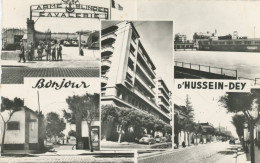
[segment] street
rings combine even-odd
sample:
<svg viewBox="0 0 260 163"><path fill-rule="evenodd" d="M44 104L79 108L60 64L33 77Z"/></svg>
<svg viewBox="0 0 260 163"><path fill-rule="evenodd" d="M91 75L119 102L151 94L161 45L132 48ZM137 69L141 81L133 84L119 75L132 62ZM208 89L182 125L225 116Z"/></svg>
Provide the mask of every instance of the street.
<svg viewBox="0 0 260 163"><path fill-rule="evenodd" d="M123 142L119 143L110 141L102 141L101 143L101 147L105 149L114 149L112 148L121 149L170 149L172 147L172 143L171 142L163 143L148 144L142 144L131 142Z"/></svg>
<svg viewBox="0 0 260 163"><path fill-rule="evenodd" d="M138 163L184 163L182 162L189 163L212 163L210 162L219 163L236 163L237 157L236 159L236 154L237 150L240 145L231 145L227 142L213 142L215 143L206 144L184 148L172 150L168 150L163 152L150 153L146 154L139 154L138 159Z"/></svg>

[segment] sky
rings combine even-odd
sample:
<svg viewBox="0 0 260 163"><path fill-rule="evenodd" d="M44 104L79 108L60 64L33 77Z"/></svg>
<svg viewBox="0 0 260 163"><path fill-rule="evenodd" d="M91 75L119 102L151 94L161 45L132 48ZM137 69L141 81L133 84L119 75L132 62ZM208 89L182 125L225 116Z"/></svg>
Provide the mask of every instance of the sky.
<svg viewBox="0 0 260 163"><path fill-rule="evenodd" d="M30 14L30 5L49 4L60 3L62 0L2 0L3 15L2 18L2 27L21 28L26 28L26 21ZM53 32L74 32L80 30L98 30L100 27L100 21L97 19L86 19L80 18L82 19L68 18L42 18L44 17L38 18L36 17L32 19L36 21L35 29L43 32L49 29ZM112 19L132 19L136 17L135 12L132 11L136 9L136 3L133 3L132 0L116 0L116 2L122 6L123 10L112 9ZM80 4L96 6L105 7L110 8L110 0L79 0Z"/></svg>
<svg viewBox="0 0 260 163"><path fill-rule="evenodd" d="M185 101L188 94L188 96L193 107L195 116L194 115L195 122L202 123L210 122L216 129L220 126L228 128L226 129L231 131L233 136L237 137L236 131L235 128L231 122L232 120L233 113L227 113L227 109L223 107L222 107L221 103L218 102L221 96L225 95L225 91L212 91L214 90L208 91L204 90L196 91L188 91L190 92L184 91L176 90L174 96L174 103L178 105L182 105L185 106Z"/></svg>
<svg viewBox="0 0 260 163"><path fill-rule="evenodd" d="M142 43L146 51L150 57L154 64L156 68L155 72L156 72L157 77L162 77L170 91L171 90L173 89L173 36L173 22L171 21L133 21L134 26L135 25L136 29L140 36L140 40ZM102 21L102 28L118 23L119 22L113 21Z"/></svg>
<svg viewBox="0 0 260 163"><path fill-rule="evenodd" d="M138 0L138 14L137 12L138 19L161 19L165 20L170 19L174 20L174 33L182 33L187 34L188 39L192 39L193 34L196 32L208 32L206 31L214 32L216 28L218 35L233 34L234 31L238 31L238 36L247 36L250 38L254 38L254 26L255 28L255 37L260 39L260 1L248 0L240 0L235 1L229 0L163 0L163 4L161 0Z"/></svg>
<svg viewBox="0 0 260 163"><path fill-rule="evenodd" d="M78 95L84 95L86 92L91 94L96 93L100 93L100 83L95 81L98 79L94 78L77 78L79 79L66 78L66 81L70 81L68 80L71 79L77 83L84 81L88 84L91 85L87 88L71 89L67 88L63 88L59 90L49 89L51 88L45 89L39 89L39 94L40 108L42 112L46 115L49 112L55 112L62 116L62 110L64 109L68 109L68 104L67 106L66 100L69 96ZM34 79L29 82L25 83L23 86L19 84L15 85L15 84L10 85L6 84L7 85L2 85L1 92L1 96L6 97L10 99L14 99L16 97L20 97L18 98L24 99L25 105L34 111L38 110L38 102L37 89L33 89L32 86L34 86L37 80L34 80ZM55 79L55 81L62 81L63 78L58 78L60 79ZM47 79L49 78L44 78Z"/></svg>

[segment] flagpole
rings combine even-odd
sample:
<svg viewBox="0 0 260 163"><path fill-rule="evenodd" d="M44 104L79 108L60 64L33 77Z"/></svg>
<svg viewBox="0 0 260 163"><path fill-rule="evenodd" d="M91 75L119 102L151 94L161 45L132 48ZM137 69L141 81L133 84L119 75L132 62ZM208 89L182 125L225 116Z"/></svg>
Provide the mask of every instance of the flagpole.
<svg viewBox="0 0 260 163"><path fill-rule="evenodd" d="M110 0L110 8L109 13L110 11L109 16L110 21L111 19L111 15L112 3L113 0Z"/></svg>

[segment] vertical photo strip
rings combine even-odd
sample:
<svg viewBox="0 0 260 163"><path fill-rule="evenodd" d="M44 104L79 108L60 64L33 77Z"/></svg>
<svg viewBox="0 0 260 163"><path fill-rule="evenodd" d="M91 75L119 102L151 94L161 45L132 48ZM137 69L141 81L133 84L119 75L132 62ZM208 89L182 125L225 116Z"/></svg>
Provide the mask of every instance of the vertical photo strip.
<svg viewBox="0 0 260 163"><path fill-rule="evenodd" d="M172 149L172 117L173 107L172 103L173 75L173 21L165 21L101 21L101 114L101 149L139 149L138 154L145 153L150 151L154 152L161 150Z"/></svg>

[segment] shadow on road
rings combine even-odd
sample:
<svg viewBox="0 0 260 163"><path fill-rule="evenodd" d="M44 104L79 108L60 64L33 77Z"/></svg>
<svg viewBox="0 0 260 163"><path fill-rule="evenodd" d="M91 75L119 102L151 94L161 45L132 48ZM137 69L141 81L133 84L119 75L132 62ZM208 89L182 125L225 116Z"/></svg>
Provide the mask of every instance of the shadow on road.
<svg viewBox="0 0 260 163"><path fill-rule="evenodd" d="M236 151L233 151L228 150L224 151L220 151L217 153L224 155L232 155L236 153Z"/></svg>

